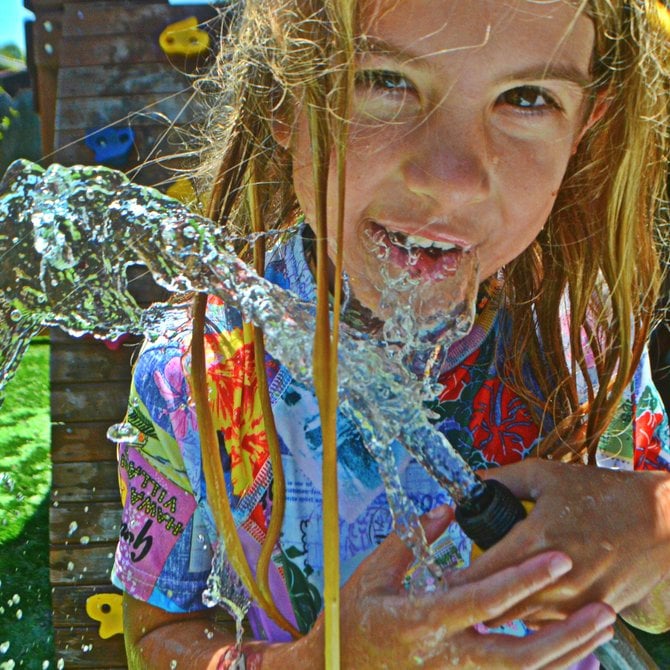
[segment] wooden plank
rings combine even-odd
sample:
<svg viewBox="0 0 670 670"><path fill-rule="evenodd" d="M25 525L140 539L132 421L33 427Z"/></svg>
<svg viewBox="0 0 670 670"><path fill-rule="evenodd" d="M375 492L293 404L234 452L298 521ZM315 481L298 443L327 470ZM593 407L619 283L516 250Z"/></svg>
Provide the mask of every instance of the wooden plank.
<svg viewBox="0 0 670 670"><path fill-rule="evenodd" d="M68 543L72 546L103 542L116 542L118 538L122 512L120 502L95 502L61 502L58 507L51 506L49 510L49 524L50 540L52 544L63 544Z"/></svg>
<svg viewBox="0 0 670 670"><path fill-rule="evenodd" d="M56 107L56 127L58 131L84 128L89 130L118 124L122 125L130 123L134 127L145 125L154 125L158 122L186 124L192 123L203 116L202 110L196 104L189 100L189 91L157 95L150 93L113 97L77 98L58 99Z"/></svg>
<svg viewBox="0 0 670 670"><path fill-rule="evenodd" d="M98 670L117 668L127 668L124 645L123 636L119 635L104 640L99 637L97 627L89 627L73 628L54 628L55 655L57 660L63 659L65 668L94 668Z"/></svg>
<svg viewBox="0 0 670 670"><path fill-rule="evenodd" d="M144 63L140 64L122 64L104 67L97 65L66 67L61 67L58 76L58 93L60 98L109 97L144 93L150 91L157 96L187 89L191 87L191 79L168 64L162 63Z"/></svg>
<svg viewBox="0 0 670 670"><path fill-rule="evenodd" d="M62 8L53 7L40 12L32 26L33 56L36 65L55 69L59 66L61 50L62 23L63 17Z"/></svg>
<svg viewBox="0 0 670 670"><path fill-rule="evenodd" d="M159 38L162 28L154 32L145 32L138 24L133 32L124 34L111 34L103 37L96 35L71 36L63 40L60 55L60 67L69 67L94 65L105 66L124 64L155 63L169 63L168 57L162 50L159 44Z"/></svg>
<svg viewBox="0 0 670 670"><path fill-rule="evenodd" d="M127 382L130 378L131 373L130 360L132 352L130 348L120 347L116 350L111 350L103 342L92 340L75 340L71 342L63 342L53 341L50 354L51 378L51 384L63 383L121 381Z"/></svg>
<svg viewBox="0 0 670 670"><path fill-rule="evenodd" d="M52 622L54 627L72 626L77 627L87 627L95 625L93 621L86 612L86 601L90 596L102 593L109 593L120 594L121 592L110 583L97 585L81 586L53 586L52 591L52 607L53 611Z"/></svg>
<svg viewBox="0 0 670 670"><path fill-rule="evenodd" d="M52 585L96 585L109 583L111 570L113 563L116 543L100 543L95 545L77 546L53 546L50 551L50 578Z"/></svg>
<svg viewBox="0 0 670 670"><path fill-rule="evenodd" d="M141 184L160 187L173 182L183 175L183 170L194 160L189 157L193 144L193 136L187 136L185 130L165 125L142 126L132 125L135 136L135 142L125 165L120 169L126 173L132 181ZM56 128L56 140L57 148L52 157L53 161L63 165L92 164L96 163L93 151L85 143L87 132L86 128L62 129Z"/></svg>
<svg viewBox="0 0 670 670"><path fill-rule="evenodd" d="M113 461L116 457L116 445L106 438L106 433L110 426L109 422L97 422L67 424L63 423L53 424L51 434L51 446L52 460L53 464L64 463L90 462L101 461Z"/></svg>
<svg viewBox="0 0 670 670"><path fill-rule="evenodd" d="M104 2L92 2L88 0L85 7L73 5L69 1L64 8L64 35L70 37L93 35L136 34L139 28L144 33L159 35L167 25L195 15L203 23L209 21L217 15L216 10L205 5L196 5L170 6L165 2L161 3L151 2L138 6L136 2L127 4Z"/></svg>
<svg viewBox="0 0 670 670"><path fill-rule="evenodd" d="M73 347L80 346L78 345L93 344L102 347L116 347L116 344L103 339L98 339L91 335L86 335L77 337L73 337L63 330L54 327L49 329L49 334L51 343L64 344ZM141 341L141 336L134 336L137 342Z"/></svg>
<svg viewBox="0 0 670 670"><path fill-rule="evenodd" d="M110 382L88 383L52 384L51 393L51 414L53 422L87 422L93 420L115 422L122 420L127 408L127 398L130 384L126 381L108 381Z"/></svg>
<svg viewBox="0 0 670 670"><path fill-rule="evenodd" d="M51 498L52 504L58 506L62 503L87 501L90 506L91 501L105 502L118 502L120 498L118 486L117 464L115 460L110 461L67 463L54 463L52 470L52 483Z"/></svg>

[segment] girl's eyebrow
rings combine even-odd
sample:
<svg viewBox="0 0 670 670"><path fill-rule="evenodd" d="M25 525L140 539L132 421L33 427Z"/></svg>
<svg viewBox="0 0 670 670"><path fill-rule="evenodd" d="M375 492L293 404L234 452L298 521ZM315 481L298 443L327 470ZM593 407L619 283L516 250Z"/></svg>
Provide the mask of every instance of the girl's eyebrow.
<svg viewBox="0 0 670 670"><path fill-rule="evenodd" d="M357 51L361 54L365 54L369 53L382 55L405 60L419 60L422 58L418 54L412 53L403 48L377 37L364 35L359 38L357 45Z"/></svg>
<svg viewBox="0 0 670 670"><path fill-rule="evenodd" d="M551 64L537 67L533 66L516 71L504 78L508 81L534 81L551 80L564 81L575 84L584 90L593 84L593 79L590 74L585 72L579 68L570 64L552 63Z"/></svg>
<svg viewBox="0 0 670 670"><path fill-rule="evenodd" d="M489 38L488 30L481 41L476 43L444 49L427 53L419 53L393 43L378 37L366 35L362 35L358 41L358 52L361 54L376 54L396 59L404 63L410 63L422 68L431 68L432 64L430 63L429 58L443 54L460 52L482 47L486 44Z"/></svg>
<svg viewBox="0 0 670 670"><path fill-rule="evenodd" d="M510 73L505 77L505 81L528 81L549 80L564 81L575 84L580 88L585 89L592 85L593 81L591 74L569 63L552 62L547 64L532 65ZM430 68L431 65L427 59L432 56L439 55L434 52L426 54L419 54L377 37L364 35L360 39L358 46L358 52L362 55L368 54L389 57L404 63L422 68ZM439 52L444 53L456 52L481 47L482 43L457 47Z"/></svg>

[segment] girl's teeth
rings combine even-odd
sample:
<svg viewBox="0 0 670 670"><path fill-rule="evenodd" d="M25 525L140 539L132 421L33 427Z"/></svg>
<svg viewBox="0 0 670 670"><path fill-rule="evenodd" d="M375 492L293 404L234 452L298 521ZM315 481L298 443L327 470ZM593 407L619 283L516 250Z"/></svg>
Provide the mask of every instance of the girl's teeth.
<svg viewBox="0 0 670 670"><path fill-rule="evenodd" d="M455 249L458 246L452 243L436 241L417 235L408 235L395 231L387 230L388 240L394 245L409 251L413 248L427 249L432 248L445 252Z"/></svg>
<svg viewBox="0 0 670 670"><path fill-rule="evenodd" d="M432 247L437 248L443 251L448 251L456 248L456 245L446 242L441 242L414 235L407 235L405 239L404 246L409 247L429 248Z"/></svg>

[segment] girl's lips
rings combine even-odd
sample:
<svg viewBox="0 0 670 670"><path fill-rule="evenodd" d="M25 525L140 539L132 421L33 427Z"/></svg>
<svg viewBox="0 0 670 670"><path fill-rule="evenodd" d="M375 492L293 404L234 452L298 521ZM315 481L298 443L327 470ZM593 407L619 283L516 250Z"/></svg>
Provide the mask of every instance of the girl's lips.
<svg viewBox="0 0 670 670"><path fill-rule="evenodd" d="M371 221L367 224L365 232L371 243L371 251L377 254L381 262L385 260L398 268L404 269L413 278L428 280L437 280L455 274L463 254L468 250L452 242L440 241L434 241L420 236L407 234L390 230L375 222Z"/></svg>

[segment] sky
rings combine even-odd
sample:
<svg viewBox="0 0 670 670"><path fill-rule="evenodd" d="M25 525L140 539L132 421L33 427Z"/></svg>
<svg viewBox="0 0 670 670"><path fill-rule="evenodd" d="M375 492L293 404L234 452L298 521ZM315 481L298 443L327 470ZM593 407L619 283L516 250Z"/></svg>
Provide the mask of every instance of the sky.
<svg viewBox="0 0 670 670"><path fill-rule="evenodd" d="M26 18L33 18L32 13L25 9L23 4L23 0L0 0L0 46L9 43L13 43L20 47L22 51L25 51L25 45L23 24Z"/></svg>

